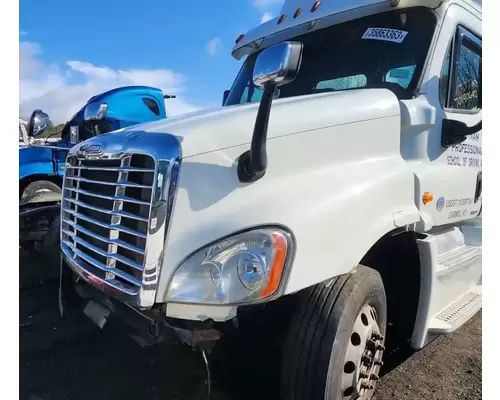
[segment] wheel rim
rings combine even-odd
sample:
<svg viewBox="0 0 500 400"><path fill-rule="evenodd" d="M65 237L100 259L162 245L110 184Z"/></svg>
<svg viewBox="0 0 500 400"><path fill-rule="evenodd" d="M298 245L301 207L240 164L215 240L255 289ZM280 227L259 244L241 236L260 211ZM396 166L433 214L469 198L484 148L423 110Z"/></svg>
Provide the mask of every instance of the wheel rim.
<svg viewBox="0 0 500 400"><path fill-rule="evenodd" d="M342 400L369 399L373 393L378 380L381 366L384 348L384 339L377 321L377 316L375 308L369 305L365 305L361 310L355 321L352 332L348 342L343 368L341 387Z"/></svg>
<svg viewBox="0 0 500 400"><path fill-rule="evenodd" d="M51 192L51 190L50 189L43 188L39 189L32 193L35 194ZM26 191L24 191L21 198L23 199L27 197L29 193Z"/></svg>

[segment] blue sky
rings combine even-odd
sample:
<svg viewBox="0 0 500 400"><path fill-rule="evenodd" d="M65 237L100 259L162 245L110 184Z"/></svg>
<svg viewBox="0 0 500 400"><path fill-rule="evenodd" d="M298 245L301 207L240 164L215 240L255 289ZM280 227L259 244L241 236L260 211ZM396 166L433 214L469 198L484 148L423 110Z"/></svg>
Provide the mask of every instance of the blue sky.
<svg viewBox="0 0 500 400"><path fill-rule="evenodd" d="M40 2L20 0L20 107L27 113L35 107L44 107L56 120L68 117L97 91L127 84L144 84L159 87L168 92L177 92L179 99L167 104L175 114L199 108L220 106L223 89L229 88L242 63L231 58L230 52L236 37L261 23L262 19L279 14L283 0L146 0L99 0L45 0Z"/></svg>

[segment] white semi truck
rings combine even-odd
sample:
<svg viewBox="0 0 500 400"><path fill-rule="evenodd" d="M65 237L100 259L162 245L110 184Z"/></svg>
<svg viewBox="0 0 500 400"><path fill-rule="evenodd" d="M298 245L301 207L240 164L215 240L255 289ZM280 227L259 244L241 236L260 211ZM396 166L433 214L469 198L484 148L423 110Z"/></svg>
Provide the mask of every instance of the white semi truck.
<svg viewBox="0 0 500 400"><path fill-rule="evenodd" d="M88 302L84 311L102 327L112 313L124 316L138 332L143 321L148 335L159 341L164 329L175 331L182 341L205 351L241 331L240 347L270 345L271 325L279 343L281 394L284 399L371 399L383 360L388 324L404 327L393 334L409 335L413 348L420 349L437 336L455 331L481 308L482 195L482 113L481 109L482 7L474 0L286 0L279 16L238 37L232 53L236 59L246 58L230 90L225 92L223 107L140 125L96 137L72 148L66 162L61 220L62 276L62 303L70 302L71 286ZM252 357L261 365L272 361L269 353Z"/></svg>

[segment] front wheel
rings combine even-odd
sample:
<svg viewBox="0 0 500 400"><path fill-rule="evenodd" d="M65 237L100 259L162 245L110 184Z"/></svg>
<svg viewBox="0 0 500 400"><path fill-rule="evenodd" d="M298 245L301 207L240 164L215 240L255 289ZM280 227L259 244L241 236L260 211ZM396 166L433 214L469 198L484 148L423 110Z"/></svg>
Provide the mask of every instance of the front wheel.
<svg viewBox="0 0 500 400"><path fill-rule="evenodd" d="M47 193L61 193L61 189L58 185L53 182L45 180L41 180L32 182L25 187L21 195L21 200L38 194Z"/></svg>
<svg viewBox="0 0 500 400"><path fill-rule="evenodd" d="M359 265L353 273L316 285L303 293L287 334L282 363L281 390L282 398L293 400L311 399L346 400L368 400L372 398L382 362L387 316L386 296L381 277L374 269Z"/></svg>

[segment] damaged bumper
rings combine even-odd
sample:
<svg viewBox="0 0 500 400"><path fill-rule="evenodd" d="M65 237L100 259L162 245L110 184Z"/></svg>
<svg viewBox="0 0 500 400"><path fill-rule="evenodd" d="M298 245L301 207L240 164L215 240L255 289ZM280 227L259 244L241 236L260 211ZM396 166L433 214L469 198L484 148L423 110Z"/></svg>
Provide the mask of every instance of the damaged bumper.
<svg viewBox="0 0 500 400"><path fill-rule="evenodd" d="M207 351L211 350L222 336L221 331L213 319L197 320L197 321L166 317L166 305L157 305L146 311L140 310L118 300L86 282L73 272L66 264L63 258L61 258L61 286L60 301L61 311L68 308L83 307L83 311L101 330L108 322L113 320L121 325L128 334L143 347L162 342L177 340L194 348L199 348Z"/></svg>

